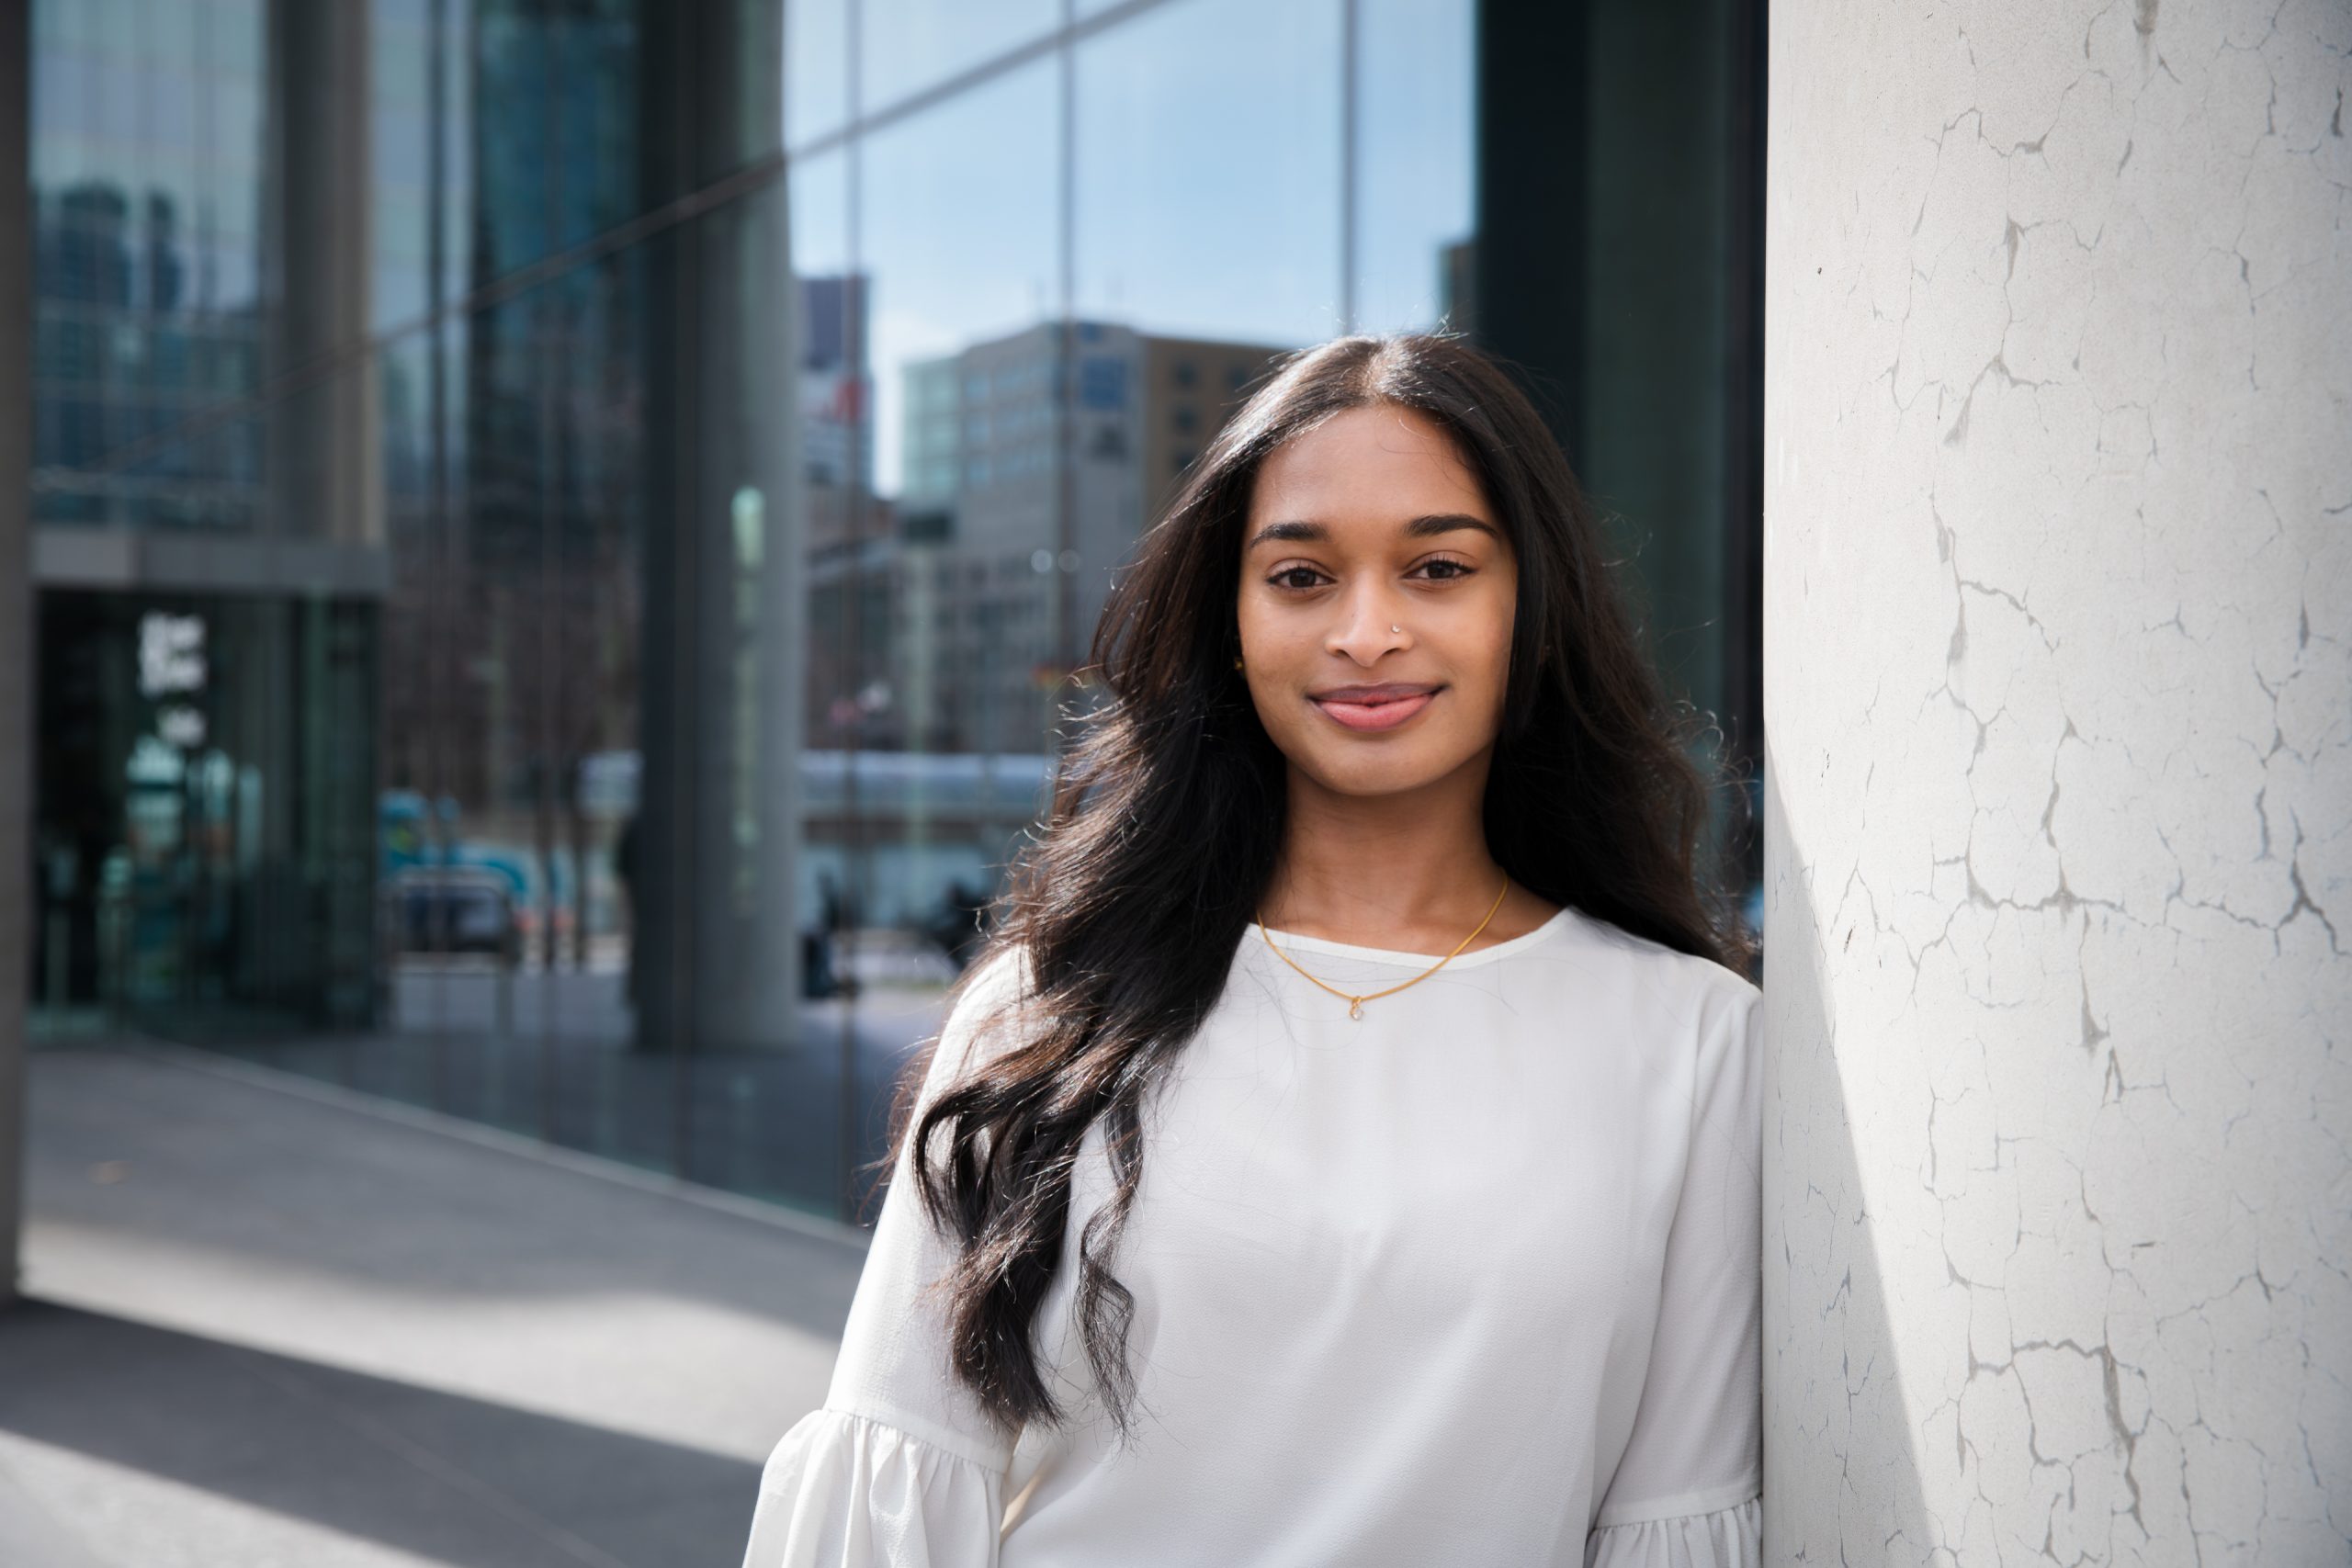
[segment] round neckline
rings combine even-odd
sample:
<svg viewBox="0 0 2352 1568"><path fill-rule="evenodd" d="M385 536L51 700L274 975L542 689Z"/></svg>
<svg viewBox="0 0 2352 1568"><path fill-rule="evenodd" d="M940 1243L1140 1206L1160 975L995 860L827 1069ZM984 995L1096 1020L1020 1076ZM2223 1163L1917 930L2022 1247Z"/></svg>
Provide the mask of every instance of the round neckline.
<svg viewBox="0 0 2352 1568"><path fill-rule="evenodd" d="M1302 950L1424 967L1435 965L1446 955L1417 953L1344 942L1269 926L1263 928L1267 936L1276 939L1281 946L1293 951ZM1500 958L1534 944L1566 924L1574 913L1573 906L1565 905L1553 916L1526 932L1490 946L1459 953L1445 964L1448 969L1470 966Z"/></svg>

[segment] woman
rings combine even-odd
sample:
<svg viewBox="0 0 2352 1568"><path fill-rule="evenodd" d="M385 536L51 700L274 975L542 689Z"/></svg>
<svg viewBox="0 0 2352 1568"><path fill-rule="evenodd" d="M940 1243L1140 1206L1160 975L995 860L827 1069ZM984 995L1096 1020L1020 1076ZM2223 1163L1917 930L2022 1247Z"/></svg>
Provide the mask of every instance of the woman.
<svg viewBox="0 0 2352 1568"><path fill-rule="evenodd" d="M1758 1043L1745 950L1692 874L1705 797L1607 577L1591 519L1557 445L1503 374L1457 340L1406 336L1340 339L1295 357L1228 423L1112 593L1091 650L1109 696L1057 775L1047 830L1029 849L916 1089L826 1404L785 1436L766 1466L746 1568L937 1568L1273 1564L1749 1565L1759 1558Z"/></svg>

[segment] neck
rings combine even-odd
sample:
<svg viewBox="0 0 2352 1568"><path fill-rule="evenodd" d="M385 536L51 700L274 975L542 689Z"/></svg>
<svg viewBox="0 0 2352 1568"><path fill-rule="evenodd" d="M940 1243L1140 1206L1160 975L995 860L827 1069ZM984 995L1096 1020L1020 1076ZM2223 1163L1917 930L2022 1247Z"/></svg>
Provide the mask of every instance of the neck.
<svg viewBox="0 0 2352 1568"><path fill-rule="evenodd" d="M1493 908L1505 875L1485 843L1482 811L1487 769L1484 760L1414 790L1371 795L1340 795L1291 769L1286 838L1259 913L1269 927L1332 940L1411 951L1447 951Z"/></svg>

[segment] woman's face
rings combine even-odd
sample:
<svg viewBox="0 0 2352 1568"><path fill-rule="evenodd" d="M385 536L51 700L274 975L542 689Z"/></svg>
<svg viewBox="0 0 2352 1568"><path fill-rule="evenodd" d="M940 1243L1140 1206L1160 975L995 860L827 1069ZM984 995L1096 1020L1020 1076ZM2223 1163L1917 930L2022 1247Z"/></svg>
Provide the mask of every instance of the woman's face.
<svg viewBox="0 0 2352 1568"><path fill-rule="evenodd" d="M1500 726L1515 610L1516 558L1476 480L1442 429L1419 412L1383 403L1338 414L1274 452L1260 468L1244 532L1238 608L1245 675L1259 716L1292 765L1334 793L1364 796L1417 789L1486 759Z"/></svg>

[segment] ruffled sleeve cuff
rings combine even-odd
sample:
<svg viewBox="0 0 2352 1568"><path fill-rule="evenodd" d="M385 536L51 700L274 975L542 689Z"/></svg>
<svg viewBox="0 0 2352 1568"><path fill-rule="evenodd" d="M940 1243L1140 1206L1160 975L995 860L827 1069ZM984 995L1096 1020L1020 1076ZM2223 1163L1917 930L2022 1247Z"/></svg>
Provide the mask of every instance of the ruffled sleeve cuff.
<svg viewBox="0 0 2352 1568"><path fill-rule="evenodd" d="M995 1568L1002 1511L1002 1471L870 1417L828 1408L803 1416L776 1444L764 1468L743 1568Z"/></svg>
<svg viewBox="0 0 2352 1568"><path fill-rule="evenodd" d="M1585 1568L1762 1568L1761 1498L1752 1497L1744 1502L1716 1510L1632 1521L1597 1529L1588 1536Z"/></svg>

